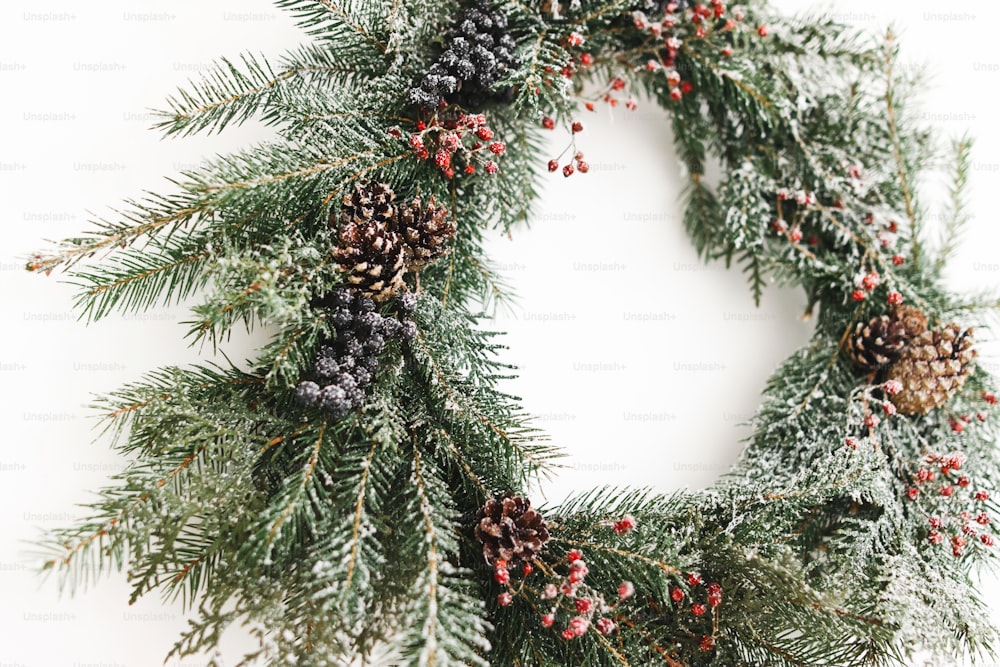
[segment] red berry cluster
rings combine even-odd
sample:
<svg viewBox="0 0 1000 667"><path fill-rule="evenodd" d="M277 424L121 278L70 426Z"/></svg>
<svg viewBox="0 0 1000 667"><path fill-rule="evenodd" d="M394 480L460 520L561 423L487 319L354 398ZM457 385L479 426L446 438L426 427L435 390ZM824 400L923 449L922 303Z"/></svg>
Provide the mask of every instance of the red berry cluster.
<svg viewBox="0 0 1000 667"><path fill-rule="evenodd" d="M818 202L815 194L804 189L780 188L776 193L776 202L777 216L771 223L771 229L775 233L786 238L791 245L796 246L803 241L804 235L801 225L801 221L805 213ZM818 238L811 237L806 241L811 245L815 245L819 242ZM791 222L786 221L786 217L791 219Z"/></svg>
<svg viewBox="0 0 1000 667"><path fill-rule="evenodd" d="M746 18L740 9L734 10L730 16L723 0L711 0L708 4L698 3L683 11L678 12L678 3L668 2L664 9L664 15L657 20L652 20L643 12L637 11L632 14L632 21L635 28L647 34L651 41L644 61L636 64L636 69L663 73L669 85L669 95L672 100L679 101L692 90L691 83L682 80L674 66L678 52L686 41L705 39L715 34L733 31ZM719 52L724 57L731 57L734 49L726 42ZM768 35L766 26L760 26L756 31L761 38Z"/></svg>
<svg viewBox="0 0 1000 667"><path fill-rule="evenodd" d="M558 619L562 618L559 636L568 641L581 636L592 630L604 635L612 634L617 628L610 615L619 603L632 597L635 591L632 582L624 581L619 584L617 594L619 599L613 604L608 604L600 593L585 583L588 568L581 552L575 548L568 552L564 561L556 564L556 569L566 565L566 573L560 576L554 568L549 581L538 592L524 587L517 592L525 596L531 592L544 602L547 611L541 615L540 622L544 628L555 628Z"/></svg>
<svg viewBox="0 0 1000 667"><path fill-rule="evenodd" d="M927 514L929 528L927 538L932 545L948 544L951 548L953 556L960 557L976 543L988 548L994 544L994 536L984 531L993 521L983 504L990 498L986 490L971 490L972 480L960 471L967 458L960 451L946 454L931 453L923 458L922 464L912 476L912 485L907 490L907 496L912 502L923 496L930 510Z"/></svg>
<svg viewBox="0 0 1000 667"><path fill-rule="evenodd" d="M702 576L696 572L686 573L682 581L686 583L688 588L686 593L682 584L670 586L670 597L679 615L690 614L689 620L700 626L692 630L696 636L702 632L699 644L700 649L707 652L713 650L715 646L715 641L718 631L718 608L722 601L722 586L716 582L712 582L705 585ZM708 614L709 625L705 627L703 619ZM700 592L704 584L704 602L701 602L702 596Z"/></svg>
<svg viewBox="0 0 1000 667"><path fill-rule="evenodd" d="M498 604L505 607L512 604L516 595L529 600L540 600L540 604L531 604L544 609L539 621L543 628L555 628L561 638L568 641L584 635L589 631L595 631L603 635L613 634L617 628L611 617L617 606L635 595L635 587L630 581L623 581L618 584L616 602L609 604L601 593L586 583L589 568L580 549L571 549L563 559L553 564L552 569L542 566L546 581L537 589L528 585L528 578L535 570L533 563L524 563L519 574L523 576L516 586L513 582L507 562L501 559L495 562L493 577L495 582L505 588L497 597ZM636 527L636 519L630 515L625 515L619 519L607 523L618 535L624 535Z"/></svg>
<svg viewBox="0 0 1000 667"><path fill-rule="evenodd" d="M418 160L431 160L446 178L452 179L458 174L473 175L480 165L487 174L496 174L500 168L495 160L506 151L505 142L495 139L493 130L488 126L486 116L482 114L466 114L462 113L453 118L440 119L436 116L428 122L419 121L407 140L409 147ZM403 132L398 128L391 128L390 135L403 139Z"/></svg>

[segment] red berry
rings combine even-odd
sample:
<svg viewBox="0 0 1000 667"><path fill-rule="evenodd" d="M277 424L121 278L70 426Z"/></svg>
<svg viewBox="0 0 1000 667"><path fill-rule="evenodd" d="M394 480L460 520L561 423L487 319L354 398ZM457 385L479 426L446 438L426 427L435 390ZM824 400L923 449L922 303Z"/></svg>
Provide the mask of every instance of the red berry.
<svg viewBox="0 0 1000 667"><path fill-rule="evenodd" d="M554 129L555 123L554 119L547 116L542 119L542 125L544 129L550 130Z"/></svg>
<svg viewBox="0 0 1000 667"><path fill-rule="evenodd" d="M594 59L591 53L584 53L579 56L580 63L584 66L588 66L594 63Z"/></svg>
<svg viewBox="0 0 1000 667"><path fill-rule="evenodd" d="M548 162L548 169L550 172L554 172L559 169L559 164L557 160L553 159Z"/></svg>
<svg viewBox="0 0 1000 667"><path fill-rule="evenodd" d="M423 141L421 136L416 134L411 136L409 140L409 144L412 148L417 149L423 147Z"/></svg>
<svg viewBox="0 0 1000 667"><path fill-rule="evenodd" d="M455 173L454 169L450 167L447 167L449 168L444 169L442 173L448 179L450 179L454 177Z"/></svg>
<svg viewBox="0 0 1000 667"><path fill-rule="evenodd" d="M980 535L980 541L986 546L993 546L994 542L993 536L984 533Z"/></svg>
<svg viewBox="0 0 1000 667"><path fill-rule="evenodd" d="M564 177L570 177L574 172L574 168L572 164L568 164L563 167L563 173Z"/></svg>
<svg viewBox="0 0 1000 667"><path fill-rule="evenodd" d="M502 155L506 149L505 142L497 141L490 144L489 149L493 154L498 155Z"/></svg>
<svg viewBox="0 0 1000 667"><path fill-rule="evenodd" d="M493 133L490 128L485 126L480 126L476 132L476 136L483 141L490 141L493 137Z"/></svg>
<svg viewBox="0 0 1000 667"><path fill-rule="evenodd" d="M879 274L875 271L864 276L861 281L861 286L867 291L871 291L879 284L880 278Z"/></svg>
<svg viewBox="0 0 1000 667"><path fill-rule="evenodd" d="M713 650L715 646L715 641L713 637L707 636L703 636L699 643L699 647L701 651L705 652L709 652Z"/></svg>
<svg viewBox="0 0 1000 667"><path fill-rule="evenodd" d="M967 543L964 537L958 535L952 536L952 544L956 547L964 547Z"/></svg>
<svg viewBox="0 0 1000 667"><path fill-rule="evenodd" d="M897 291L891 291L888 295L887 300L890 305L898 305L903 303L903 296Z"/></svg>
<svg viewBox="0 0 1000 667"><path fill-rule="evenodd" d="M711 606L715 607L721 604L722 598L721 591L716 593L709 593L708 597L708 601Z"/></svg>
<svg viewBox="0 0 1000 667"><path fill-rule="evenodd" d="M504 585L508 584L510 580L509 571L504 568L497 568L494 574L495 581L499 584Z"/></svg>
<svg viewBox="0 0 1000 667"><path fill-rule="evenodd" d="M508 592L502 592L497 597L498 604L501 606L509 606L513 600L512 595Z"/></svg>
<svg viewBox="0 0 1000 667"><path fill-rule="evenodd" d="M420 159L429 159L429 152L426 148L422 147L416 151L416 156Z"/></svg>
<svg viewBox="0 0 1000 667"><path fill-rule="evenodd" d="M572 32L567 38L567 43L572 46L578 46L582 44L585 38L578 32Z"/></svg>
<svg viewBox="0 0 1000 667"><path fill-rule="evenodd" d="M989 495L988 492L980 490L975 492L974 497L975 501L985 501L989 499Z"/></svg>
<svg viewBox="0 0 1000 667"><path fill-rule="evenodd" d="M892 263L897 266L901 265L905 262L905 258L901 255L896 254L892 258Z"/></svg>
<svg viewBox="0 0 1000 667"><path fill-rule="evenodd" d="M576 616L570 620L569 628L576 636L580 636L584 635L589 627L589 621L587 618L580 616Z"/></svg>
<svg viewBox="0 0 1000 667"><path fill-rule="evenodd" d="M533 571L533 567L531 563L524 563L523 567L522 568L523 575L526 576L530 575Z"/></svg>
<svg viewBox="0 0 1000 667"><path fill-rule="evenodd" d="M578 121L577 121L572 124L572 131L573 133L577 133L582 132L584 128L582 123Z"/></svg>
<svg viewBox="0 0 1000 667"><path fill-rule="evenodd" d="M620 535L624 535L634 529L636 525L636 520L630 515L626 515L620 520L614 523L614 528L615 532ZM585 171L582 168L581 171Z"/></svg>
<svg viewBox="0 0 1000 667"><path fill-rule="evenodd" d="M472 164L468 164L464 169L464 173L470 175L475 173L475 166Z"/></svg>
<svg viewBox="0 0 1000 667"><path fill-rule="evenodd" d="M727 58L732 56L734 50L730 47L725 47L721 52L722 56Z"/></svg>
<svg viewBox="0 0 1000 667"><path fill-rule="evenodd" d="M990 522L990 518L986 512L981 512L976 518L977 523L981 525L988 525Z"/></svg>
<svg viewBox="0 0 1000 667"><path fill-rule="evenodd" d="M929 517L929 524L932 529L937 529L941 528L943 523L940 518L936 517Z"/></svg>
<svg viewBox="0 0 1000 667"><path fill-rule="evenodd" d="M451 153L444 148L439 148L435 154L435 164L443 170L449 167L451 163Z"/></svg>
<svg viewBox="0 0 1000 667"><path fill-rule="evenodd" d="M616 78L612 81L611 86L612 90L619 91L624 89L626 84L624 80L620 78Z"/></svg>
<svg viewBox="0 0 1000 667"><path fill-rule="evenodd" d="M696 573L688 573L687 578L688 583L692 586L696 586L702 583L702 578L700 574Z"/></svg>
<svg viewBox="0 0 1000 667"><path fill-rule="evenodd" d="M569 628L565 628L561 633L561 637L565 640L572 640L576 635L574 631Z"/></svg>
<svg viewBox="0 0 1000 667"><path fill-rule="evenodd" d="M866 428L871 429L877 427L880 422L880 420L876 415L872 414L868 414L864 419L863 423Z"/></svg>
<svg viewBox="0 0 1000 667"><path fill-rule="evenodd" d="M919 494L919 490L915 487L909 487L906 492L907 497L911 500L916 500Z"/></svg>
<svg viewBox="0 0 1000 667"><path fill-rule="evenodd" d="M957 558L962 556L963 552L961 548L956 546L954 546L952 550L952 552L953 556Z"/></svg>
<svg viewBox="0 0 1000 667"><path fill-rule="evenodd" d="M614 631L615 627L614 623L611 619L602 617L596 621L596 627L598 631L602 634L606 635L610 634Z"/></svg>
<svg viewBox="0 0 1000 667"><path fill-rule="evenodd" d="M944 497L950 497L953 493L953 488L949 485L944 485L939 489L939 494Z"/></svg>
<svg viewBox="0 0 1000 667"><path fill-rule="evenodd" d="M555 618L554 614L550 613L542 616L541 621L541 625L546 628L551 627L554 623Z"/></svg>
<svg viewBox="0 0 1000 667"><path fill-rule="evenodd" d="M595 111L595 106L593 102L588 102L584 105L587 110L592 112Z"/></svg>
<svg viewBox="0 0 1000 667"><path fill-rule="evenodd" d="M852 437L848 437L845 441L846 446L852 449L857 449L858 443L857 439Z"/></svg>
<svg viewBox="0 0 1000 667"><path fill-rule="evenodd" d="M696 616L701 616L705 614L708 608L703 604L697 603L691 606L691 612Z"/></svg>
<svg viewBox="0 0 1000 667"><path fill-rule="evenodd" d="M635 591L634 586L630 581L622 581L618 587L618 595L620 600L624 600L629 598L633 596Z"/></svg>
<svg viewBox="0 0 1000 667"><path fill-rule="evenodd" d="M499 171L499 167L496 163L492 161L488 161L484 166L486 173L491 175L495 174Z"/></svg>
<svg viewBox="0 0 1000 667"><path fill-rule="evenodd" d="M418 121L416 125L416 129L419 131L422 131L426 130L427 126L425 122L423 121Z"/></svg>
<svg viewBox="0 0 1000 667"><path fill-rule="evenodd" d="M803 233L798 227L794 227L788 234L789 240L793 243L797 243L801 241L803 237Z"/></svg>
<svg viewBox="0 0 1000 667"><path fill-rule="evenodd" d="M593 604L591 600L587 598L577 598L575 602L575 608L578 614L585 614L591 611Z"/></svg>
<svg viewBox="0 0 1000 667"><path fill-rule="evenodd" d="M767 37L768 35L768 30L766 26L762 25L758 27L757 31L760 37Z"/></svg>
<svg viewBox="0 0 1000 667"><path fill-rule="evenodd" d="M675 87L670 89L670 96L671 100L675 101L679 101L682 97L682 91L678 88Z"/></svg>
<svg viewBox="0 0 1000 667"><path fill-rule="evenodd" d="M693 85L688 81L682 81L680 85L681 92L684 94L690 93L693 89Z"/></svg>
<svg viewBox="0 0 1000 667"><path fill-rule="evenodd" d="M938 545L942 543L944 538L942 534L935 530L930 532L928 539L932 544Z"/></svg>
<svg viewBox="0 0 1000 667"><path fill-rule="evenodd" d="M706 587L706 591L710 594L717 594L721 593L721 585L716 582L711 582Z"/></svg>
<svg viewBox="0 0 1000 667"><path fill-rule="evenodd" d="M982 394L982 397L984 401L991 405L997 404L998 400L997 396L993 393L984 391Z"/></svg>
<svg viewBox="0 0 1000 667"><path fill-rule="evenodd" d="M865 292L859 289L857 289L852 292L851 296L852 300L857 301L864 301L865 297L866 297Z"/></svg>
<svg viewBox="0 0 1000 667"><path fill-rule="evenodd" d="M684 597L684 593L682 589L678 587L672 587L670 591L670 596L672 600L676 603L680 603Z"/></svg>

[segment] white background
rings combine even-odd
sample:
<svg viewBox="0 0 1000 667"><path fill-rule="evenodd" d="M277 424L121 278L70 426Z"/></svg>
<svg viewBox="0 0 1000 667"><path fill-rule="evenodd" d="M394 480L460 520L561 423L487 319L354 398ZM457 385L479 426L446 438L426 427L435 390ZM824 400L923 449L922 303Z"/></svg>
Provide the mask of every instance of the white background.
<svg viewBox="0 0 1000 667"><path fill-rule="evenodd" d="M107 0L99 3L7 2L0 9L0 209L4 232L0 261L4 345L0 349L0 424L0 666L158 665L184 623L182 609L151 596L128 608L126 585L116 576L73 598L59 598L53 581L42 583L32 570L32 542L42 530L70 523L89 494L122 465L93 430L90 395L110 390L158 366L204 359L208 351L185 347L182 308L159 308L139 317L114 317L85 328L71 312L73 287L20 270L28 253L84 227L87 209L103 214L126 197L166 188L162 178L212 155L267 136L255 126L216 137L166 141L147 129L166 95L218 57L248 50L273 55L301 40L289 19L262 0L199 2L192 0ZM533 226L493 242L494 254L521 296L514 308L497 316L511 349L506 358L521 365L521 379L513 387L568 456L565 469L543 490L549 500L604 483L646 485L664 490L707 486L733 463L765 380L776 364L807 339L811 326L800 319L805 300L798 291L771 289L756 310L740 273L700 264L680 225L678 196L681 179L661 113L648 104L635 113L587 114L580 143L593 167L589 175L551 176ZM974 220L949 277L955 289L1000 288L999 234L990 197L1000 184L1000 132L996 124L1000 60L991 37L1000 15L1000 5L972 1L950 11L938 0L877 3L841 0L829 8L842 21L881 33L891 21L899 28L908 65L927 64L931 75L923 110L944 138L970 133L977 138L972 176ZM235 359L248 353L253 342L236 338L227 350ZM553 155L561 150L566 135L553 133ZM801 10L807 3L777 2L784 11ZM987 595L1000 592L996 579L982 583ZM170 665L201 666L204 660L191 659Z"/></svg>

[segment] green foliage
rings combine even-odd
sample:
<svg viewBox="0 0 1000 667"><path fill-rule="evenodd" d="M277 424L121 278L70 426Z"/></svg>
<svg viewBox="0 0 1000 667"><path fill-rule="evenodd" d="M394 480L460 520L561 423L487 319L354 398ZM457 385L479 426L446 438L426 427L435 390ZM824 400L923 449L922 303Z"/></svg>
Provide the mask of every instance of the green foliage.
<svg viewBox="0 0 1000 667"><path fill-rule="evenodd" d="M270 339L245 366L166 368L109 396L98 405L128 462L91 505L91 518L50 535L46 567L72 590L113 569L126 572L134 599L153 591L181 600L193 616L170 656L214 650L228 627L243 624L260 641L240 664L340 664L358 658L413 665L892 665L927 650L941 660L990 651L996 632L985 623L972 576L993 557L977 545L961 558L929 540L928 517L947 506L932 494L906 496L927 453L961 451L976 489L996 489L1000 477L995 447L1000 409L982 399L995 390L987 373L978 369L947 408L863 426L886 396L843 355L844 340L856 324L884 311L890 289L925 311L935 325L996 305L996 297L959 301L940 286L941 272L968 215L965 200L971 143L956 144L948 227L937 249L926 248L925 208L912 189L937 156L931 135L916 123L910 100L915 81L898 73L893 39L878 42L823 17L774 18L755 5L748 8L745 26L768 25L772 36L762 40L753 29L719 29L679 46L674 66L692 90L678 98L663 71L646 63L662 57L662 40L633 27L635 0L534 3L504 0L520 63L498 85L509 97L474 110L447 109L431 115L406 107L405 93L435 59L461 3L277 0L313 40L272 61L250 54L226 60L169 99L158 128L169 136L217 132L254 118L274 127L276 140L206 162L172 181L172 193L148 196L32 261L33 270L66 269L79 289L76 306L90 320L193 298L190 340L222 347L233 327L264 327ZM689 178L684 224L704 260L723 259L744 269L756 298L771 281L802 286L817 320L816 337L784 363L768 382L747 448L736 468L707 492L671 494L601 488L544 511L553 539L536 563L541 578L564 576L570 549L582 550L590 568L587 584L610 604L621 581L632 581L638 595L608 609L618 630L566 640L538 623L543 603L530 584L505 608L471 531L484 500L507 492L524 493L555 468L559 454L499 383L515 374L481 314L509 299L509 289L482 249L487 236L530 220L540 165L539 116L569 119L581 98L615 80L667 108L679 156ZM415 338L388 346L363 408L341 421L295 403L294 391L332 331L321 300L344 282L334 255L340 201L356 182L388 182L400 201L435 196L458 225L447 257L407 277L407 290L419 293ZM483 113L506 148L498 175L458 174L450 181L406 144L419 122L451 119L460 112ZM673 588L693 596L690 571L722 585L723 602L711 612L712 650L700 648L704 628L672 598ZM874 271L882 280L860 303L850 299L856 276ZM581 55L580 39L596 61L568 78L561 72ZM958 436L951 415L982 415ZM621 535L608 526L629 513L636 529Z"/></svg>

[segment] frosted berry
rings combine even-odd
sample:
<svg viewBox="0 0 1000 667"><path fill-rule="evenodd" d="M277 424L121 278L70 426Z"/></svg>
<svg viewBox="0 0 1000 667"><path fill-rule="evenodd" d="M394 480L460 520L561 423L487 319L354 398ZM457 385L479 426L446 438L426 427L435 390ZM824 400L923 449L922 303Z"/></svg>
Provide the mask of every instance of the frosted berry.
<svg viewBox="0 0 1000 667"><path fill-rule="evenodd" d="M497 568L494 573L494 579L498 584L505 585L509 583L510 579L509 571L504 568Z"/></svg>
<svg viewBox="0 0 1000 667"><path fill-rule="evenodd" d="M554 172L558 170L559 164L557 160L553 159L548 162L547 167L550 172Z"/></svg>
<svg viewBox="0 0 1000 667"><path fill-rule="evenodd" d="M578 614L586 614L590 612L593 607L593 603L591 599L585 598L577 598L575 601L575 608Z"/></svg>
<svg viewBox="0 0 1000 667"><path fill-rule="evenodd" d="M603 618L598 619L595 624L597 631L604 635L608 635L615 631L615 624L611 619L602 617Z"/></svg>
<svg viewBox="0 0 1000 667"><path fill-rule="evenodd" d="M552 130L555 126L555 122L553 118L547 116L542 119L542 125L544 129Z"/></svg>
<svg viewBox="0 0 1000 667"><path fill-rule="evenodd" d="M889 304L894 305L898 305L903 303L903 296L897 291L891 291L888 295L887 300Z"/></svg>
<svg viewBox="0 0 1000 667"><path fill-rule="evenodd" d="M512 603L513 599L512 595L508 592L501 592L497 597L497 601L500 606L508 606Z"/></svg>
<svg viewBox="0 0 1000 667"><path fill-rule="evenodd" d="M549 613L541 616L541 623L542 627L549 628L554 624L555 618L554 614Z"/></svg>
<svg viewBox="0 0 1000 667"><path fill-rule="evenodd" d="M614 523L614 530L619 535L623 535L634 529L636 525L636 520L630 515L626 515Z"/></svg>
<svg viewBox="0 0 1000 667"><path fill-rule="evenodd" d="M565 628L561 633L561 637L565 640L571 640L576 637L575 632L569 628Z"/></svg>
<svg viewBox="0 0 1000 667"><path fill-rule="evenodd" d="M715 649L715 641L713 637L707 636L703 636L699 642L699 647L701 651L705 652L709 652Z"/></svg>
<svg viewBox="0 0 1000 667"><path fill-rule="evenodd" d="M680 603L684 597L684 593L682 589L678 587L672 587L670 591L670 596L672 600L676 603Z"/></svg>
<svg viewBox="0 0 1000 667"><path fill-rule="evenodd" d="M540 595L544 599L553 599L558 595L558 591L557 587L553 584L547 584Z"/></svg>
<svg viewBox="0 0 1000 667"><path fill-rule="evenodd" d="M625 600L633 596L635 592L634 585L629 581L624 581L619 584L618 589L618 596L620 600Z"/></svg>
<svg viewBox="0 0 1000 667"><path fill-rule="evenodd" d="M568 164L563 167L562 172L565 178L570 176L575 172L574 168L572 164Z"/></svg>
<svg viewBox="0 0 1000 667"><path fill-rule="evenodd" d="M577 637L585 634L589 627L589 621L587 618L580 616L576 616L570 620L569 627Z"/></svg>
<svg viewBox="0 0 1000 667"><path fill-rule="evenodd" d="M582 554L579 550L575 549L571 549L566 556L567 561L571 563L582 559Z"/></svg>
<svg viewBox="0 0 1000 667"><path fill-rule="evenodd" d="M994 537L988 534L984 533L980 535L980 542L986 546L994 546Z"/></svg>
<svg viewBox="0 0 1000 667"><path fill-rule="evenodd" d="M578 133L582 132L584 128L582 123L578 121L572 123L571 129L573 133Z"/></svg>
<svg viewBox="0 0 1000 667"><path fill-rule="evenodd" d="M696 603L691 606L691 611L693 615L698 616L702 616L706 613L707 609L705 605L700 603Z"/></svg>
<svg viewBox="0 0 1000 667"><path fill-rule="evenodd" d="M700 574L696 573L689 573L687 576L687 580L690 586L695 586L700 585L703 580Z"/></svg>

